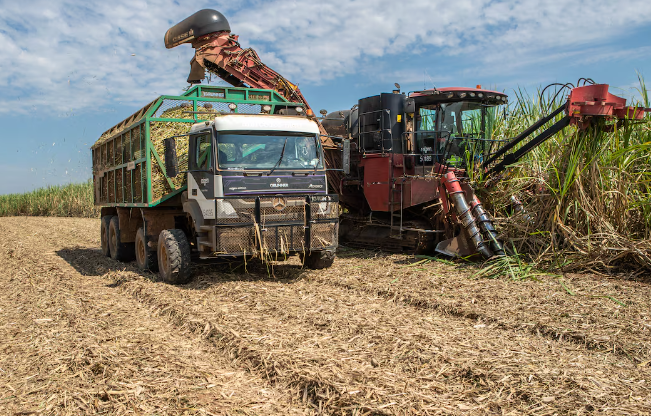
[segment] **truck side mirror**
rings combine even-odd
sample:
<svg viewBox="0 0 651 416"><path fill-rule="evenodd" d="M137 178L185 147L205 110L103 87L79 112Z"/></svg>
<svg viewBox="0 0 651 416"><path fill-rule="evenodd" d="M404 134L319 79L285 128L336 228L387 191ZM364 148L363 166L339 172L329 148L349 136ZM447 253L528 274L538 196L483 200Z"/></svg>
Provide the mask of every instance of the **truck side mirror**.
<svg viewBox="0 0 651 416"><path fill-rule="evenodd" d="M343 142L343 153L342 157L343 171L346 175L350 174L350 140L348 139L344 139Z"/></svg>
<svg viewBox="0 0 651 416"><path fill-rule="evenodd" d="M178 162L176 148L176 141L174 137L164 139L165 166L167 177L176 177L178 174Z"/></svg>

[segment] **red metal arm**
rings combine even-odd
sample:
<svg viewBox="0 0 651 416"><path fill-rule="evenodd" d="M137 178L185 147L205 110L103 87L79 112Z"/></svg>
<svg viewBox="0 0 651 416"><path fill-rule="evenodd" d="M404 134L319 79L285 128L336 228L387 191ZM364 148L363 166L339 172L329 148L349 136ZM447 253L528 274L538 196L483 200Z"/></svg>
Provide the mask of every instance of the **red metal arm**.
<svg viewBox="0 0 651 416"><path fill-rule="evenodd" d="M242 49L238 41L238 36L227 32L217 32L199 38L191 44L195 50L195 56L191 64L195 66L195 62L204 68L229 81L229 76L237 79L240 83L244 83L253 88L272 89L278 92L290 101L302 103L306 106L306 110L311 110L305 98L297 87L275 71L264 64L252 48Z"/></svg>
<svg viewBox="0 0 651 416"><path fill-rule="evenodd" d="M641 120L647 112L651 112L649 108L626 106L626 99L610 94L608 84L595 84L572 88L566 103L547 116L542 118L503 146L488 158L482 165L486 172L498 173L516 162L533 149L569 125L576 125L578 129L584 130L590 126L592 121L598 117L608 120L615 118L622 120ZM533 138L528 139L531 135L564 111L565 116ZM601 130L610 131L605 129L614 127L601 125ZM517 145L521 145L515 151Z"/></svg>
<svg viewBox="0 0 651 416"><path fill-rule="evenodd" d="M238 36L232 34L228 31L222 31L201 36L191 43L195 51L195 55L191 61L191 72L188 81L192 83L199 83L204 77L206 69L235 86L242 86L246 85L253 88L270 89L274 90L290 101L304 104L307 115L316 121L323 136L328 134L316 118L313 111L297 86L263 63L253 48L242 49L238 41ZM321 137L322 142L325 147L336 147L329 137Z"/></svg>

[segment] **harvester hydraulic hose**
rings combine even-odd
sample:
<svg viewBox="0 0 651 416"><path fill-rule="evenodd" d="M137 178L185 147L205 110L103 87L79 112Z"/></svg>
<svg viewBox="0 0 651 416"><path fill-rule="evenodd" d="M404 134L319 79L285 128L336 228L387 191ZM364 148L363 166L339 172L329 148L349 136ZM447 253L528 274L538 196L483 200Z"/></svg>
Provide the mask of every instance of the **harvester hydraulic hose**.
<svg viewBox="0 0 651 416"><path fill-rule="evenodd" d="M484 241L480 230L477 225L465 198L465 193L460 186L459 181L454 172L448 172L444 177L444 182L445 186L456 212L457 216L466 230L477 251L486 258L490 258L494 255Z"/></svg>
<svg viewBox="0 0 651 416"><path fill-rule="evenodd" d="M471 203L471 211L474 215L479 226L483 233L485 238L489 241L491 247L496 256L504 256L505 254L502 243L497 238L497 232L495 229L492 221L486 212L477 196L475 195Z"/></svg>

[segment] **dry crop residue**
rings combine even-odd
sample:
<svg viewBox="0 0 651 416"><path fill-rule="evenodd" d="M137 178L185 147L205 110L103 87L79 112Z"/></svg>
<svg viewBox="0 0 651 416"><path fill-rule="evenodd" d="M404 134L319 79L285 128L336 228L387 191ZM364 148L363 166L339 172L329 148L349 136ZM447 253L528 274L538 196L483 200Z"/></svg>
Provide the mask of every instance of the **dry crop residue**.
<svg viewBox="0 0 651 416"><path fill-rule="evenodd" d="M368 252L344 250L332 269L318 272L302 270L295 260L275 267L275 277L269 277L262 266L249 264L249 274L226 266L196 267L192 284L176 287L157 282L152 274L138 272L132 264L117 263L102 256L98 248L99 220L30 218L7 218L0 220L0 259L5 266L0 276L5 288L0 307L2 338L0 412L46 411L50 414L106 413L219 414L319 413L324 414L538 414L571 413L641 414L651 408L649 352L649 283L591 277L565 278L564 284L576 295L570 296L555 278L531 283L469 279L471 273L438 263L408 267L414 260L407 256L369 256Z"/></svg>

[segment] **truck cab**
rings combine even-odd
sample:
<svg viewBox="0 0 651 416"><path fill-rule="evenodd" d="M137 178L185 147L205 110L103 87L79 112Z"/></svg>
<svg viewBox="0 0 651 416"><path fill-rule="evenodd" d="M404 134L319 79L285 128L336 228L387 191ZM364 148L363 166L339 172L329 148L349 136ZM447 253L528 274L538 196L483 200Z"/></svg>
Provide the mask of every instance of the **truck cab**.
<svg viewBox="0 0 651 416"><path fill-rule="evenodd" d="M175 145L167 146L173 150L187 139L187 185L187 190L182 197L183 209L191 220L191 238L200 259L253 255L275 260L298 254L303 258L307 267L320 268L331 266L337 244L338 220L338 199L336 195L328 195L323 153L317 123L303 116L260 114L224 114L207 121L193 125L187 137L174 138ZM168 167L168 175L179 168L172 165Z"/></svg>

